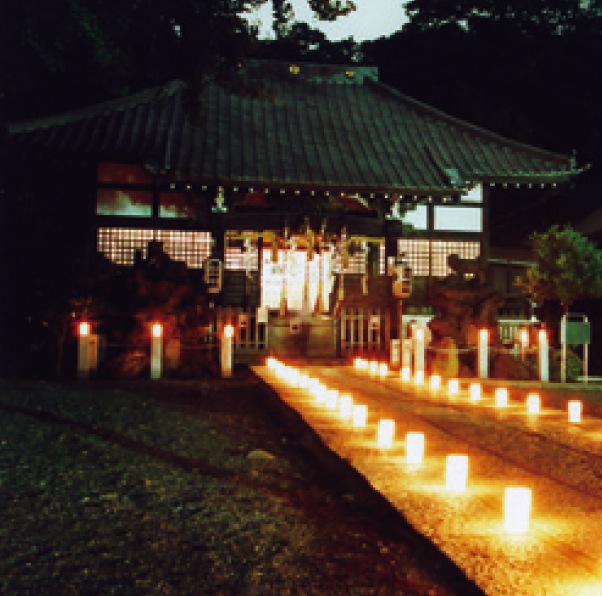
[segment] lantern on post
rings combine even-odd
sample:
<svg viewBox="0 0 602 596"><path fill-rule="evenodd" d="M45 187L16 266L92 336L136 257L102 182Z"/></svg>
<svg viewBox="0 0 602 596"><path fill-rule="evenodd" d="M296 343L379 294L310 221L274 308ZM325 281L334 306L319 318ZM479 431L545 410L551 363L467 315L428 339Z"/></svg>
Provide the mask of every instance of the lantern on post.
<svg viewBox="0 0 602 596"><path fill-rule="evenodd" d="M488 349L489 333L488 329L479 329L478 350L478 372L479 378L487 378L489 373L489 360Z"/></svg>
<svg viewBox="0 0 602 596"><path fill-rule="evenodd" d="M161 378L162 371L163 333L163 326L158 322L154 322L151 327L151 379L157 379Z"/></svg>
<svg viewBox="0 0 602 596"><path fill-rule="evenodd" d="M94 345L91 341L91 327L88 321L83 320L78 325L78 378L83 379L89 378L91 365L90 365L93 358L92 350Z"/></svg>
<svg viewBox="0 0 602 596"><path fill-rule="evenodd" d="M538 331L539 361L539 374L541 382L549 382L549 346L547 332L543 329Z"/></svg>
<svg viewBox="0 0 602 596"><path fill-rule="evenodd" d="M424 376L425 362L425 333L424 328L420 326L416 326L413 337L414 341L414 371L415 377L419 372Z"/></svg>
<svg viewBox="0 0 602 596"><path fill-rule="evenodd" d="M526 356L526 352L529 345L529 333L527 329L523 328L519 330L519 335L520 351L521 359L524 360Z"/></svg>
<svg viewBox="0 0 602 596"><path fill-rule="evenodd" d="M221 341L221 346L220 353L222 378L230 378L232 375L232 362L233 358L232 341L234 334L234 328L231 324L224 325Z"/></svg>

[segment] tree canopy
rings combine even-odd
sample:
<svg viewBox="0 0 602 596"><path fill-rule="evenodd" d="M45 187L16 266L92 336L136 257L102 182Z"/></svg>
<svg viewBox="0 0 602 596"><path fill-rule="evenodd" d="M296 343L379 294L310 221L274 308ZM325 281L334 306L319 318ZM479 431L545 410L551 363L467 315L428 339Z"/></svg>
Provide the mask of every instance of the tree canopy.
<svg viewBox="0 0 602 596"><path fill-rule="evenodd" d="M542 33L561 34L573 31L592 19L598 18L600 7L600 0L591 0L587 2L579 0L410 0L407 5L407 12L412 25L422 30L439 28L451 25L459 26L468 31L477 31L494 23L502 23L524 34Z"/></svg>
<svg viewBox="0 0 602 596"><path fill-rule="evenodd" d="M293 15L289 2L282 0L5 0L0 6L0 55L1 65L0 94L4 95L5 119L13 120L52 112L123 95L177 78L197 84L209 74L227 78L243 56L248 55L257 43L257 32L245 18L249 10L268 2L272 3L275 29L284 34ZM332 20L356 8L351 0L306 0L319 19Z"/></svg>
<svg viewBox="0 0 602 596"><path fill-rule="evenodd" d="M531 241L535 263L528 271L527 279L521 282L522 287L537 301L556 300L560 302L566 312L572 303L580 299L597 298L602 296L602 252L591 241L568 226L564 227L555 225L545 232L532 234Z"/></svg>

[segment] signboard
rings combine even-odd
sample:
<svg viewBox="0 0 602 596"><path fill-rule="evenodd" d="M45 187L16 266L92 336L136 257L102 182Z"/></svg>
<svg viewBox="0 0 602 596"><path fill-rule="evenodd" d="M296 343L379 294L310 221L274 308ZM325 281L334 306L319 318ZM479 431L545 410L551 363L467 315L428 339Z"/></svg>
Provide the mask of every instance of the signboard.
<svg viewBox="0 0 602 596"><path fill-rule="evenodd" d="M561 326L561 343L568 345L589 345L591 342L591 325L589 322L575 321L565 321Z"/></svg>

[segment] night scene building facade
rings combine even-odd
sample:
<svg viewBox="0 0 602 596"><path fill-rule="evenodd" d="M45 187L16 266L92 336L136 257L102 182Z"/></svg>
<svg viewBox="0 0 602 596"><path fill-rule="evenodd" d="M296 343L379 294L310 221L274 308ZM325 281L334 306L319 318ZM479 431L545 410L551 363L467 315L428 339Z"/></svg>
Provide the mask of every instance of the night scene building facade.
<svg viewBox="0 0 602 596"><path fill-rule="evenodd" d="M452 117L378 82L377 68L248 60L241 69L241 88L229 89L208 80L199 98L191 98L184 83L177 81L121 99L55 116L8 126L11 146L39 150L92 164L95 171L95 240L97 249L117 264L128 267L145 256L150 241L157 241L172 259L185 262L190 271L197 271L206 295L216 307L241 307L272 327L271 347L294 345L286 342L303 327L314 330L316 341L305 345L304 355L334 355L362 339L340 321L351 308L363 313L366 338L374 331L380 346L401 335L400 300L406 313L428 313L431 282L450 274L450 258L490 260L489 223L490 186L499 185L547 186L565 182L576 173L571 158L517 142ZM399 284L408 266L413 275L411 296Z"/></svg>

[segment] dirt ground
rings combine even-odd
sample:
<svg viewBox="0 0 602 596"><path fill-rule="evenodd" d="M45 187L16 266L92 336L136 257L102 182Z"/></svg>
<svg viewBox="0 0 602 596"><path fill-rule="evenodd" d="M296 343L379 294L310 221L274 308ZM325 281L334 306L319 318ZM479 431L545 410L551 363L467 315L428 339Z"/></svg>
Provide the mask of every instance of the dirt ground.
<svg viewBox="0 0 602 596"><path fill-rule="evenodd" d="M260 381L246 370L239 370L233 380L54 383L38 381L0 381L0 593L5 594L131 594L150 595L223 594L276 595L297 594L376 594L467 595L480 593L450 561L407 525L403 518L349 466L325 448L317 436Z"/></svg>

